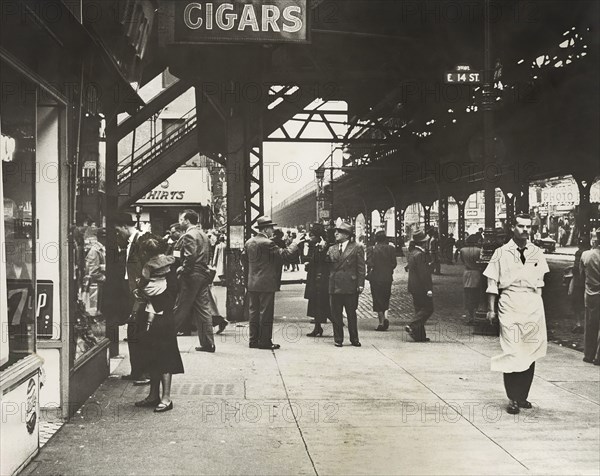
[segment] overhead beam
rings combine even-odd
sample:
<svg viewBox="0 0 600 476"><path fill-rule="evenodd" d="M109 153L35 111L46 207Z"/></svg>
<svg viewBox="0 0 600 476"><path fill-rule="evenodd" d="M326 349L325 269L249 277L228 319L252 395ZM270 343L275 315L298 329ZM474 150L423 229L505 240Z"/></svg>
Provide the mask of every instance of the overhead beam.
<svg viewBox="0 0 600 476"><path fill-rule="evenodd" d="M186 80L178 80L163 90L153 98L137 112L118 124L115 132L117 140L121 140L144 122L151 118L155 114L168 105L191 87L194 85Z"/></svg>

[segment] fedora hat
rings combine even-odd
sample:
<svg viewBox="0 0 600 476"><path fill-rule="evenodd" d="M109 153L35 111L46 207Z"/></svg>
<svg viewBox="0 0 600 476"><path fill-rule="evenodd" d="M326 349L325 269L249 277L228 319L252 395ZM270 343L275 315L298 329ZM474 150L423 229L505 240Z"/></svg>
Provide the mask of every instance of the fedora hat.
<svg viewBox="0 0 600 476"><path fill-rule="evenodd" d="M270 217L268 216L262 216L257 219L256 223L256 227L260 229L263 228L276 225L276 223L273 223Z"/></svg>
<svg viewBox="0 0 600 476"><path fill-rule="evenodd" d="M352 225L346 222L343 222L334 229L340 231L349 235L352 235L354 232Z"/></svg>
<svg viewBox="0 0 600 476"><path fill-rule="evenodd" d="M415 243L421 243L425 241L427 241L427 235L424 231L420 230L418 230L413 234L412 239Z"/></svg>

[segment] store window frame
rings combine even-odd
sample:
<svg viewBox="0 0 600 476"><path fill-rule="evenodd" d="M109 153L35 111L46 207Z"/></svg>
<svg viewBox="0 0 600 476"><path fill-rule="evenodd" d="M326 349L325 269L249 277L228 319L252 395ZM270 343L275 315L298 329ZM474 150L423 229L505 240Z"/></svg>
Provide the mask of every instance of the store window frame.
<svg viewBox="0 0 600 476"><path fill-rule="evenodd" d="M63 223L69 223L69 219L71 207L69 203L69 184L64 182L65 172L62 167L67 163L68 151L68 138L67 134L68 114L68 100L62 93L48 83L40 76L33 72L19 60L5 50L0 47L0 63L4 63L8 67L34 85L36 89L36 117L40 98L43 97L44 101L53 101L53 105L59 108L59 117L58 121L59 135L58 163L62 166L59 173L59 200L60 210L59 243L68 243L68 233ZM59 264L60 270L59 293L61 305L61 326L60 339L54 340L54 345L50 344L51 348L59 348L63 356L69 355L70 325L69 311L70 307L69 294L69 250L60 245ZM47 342L37 340L37 322L34 318L33 353L20 361L17 365L13 365L3 370L1 377L2 387L10 386L21 377L24 368L32 369L42 367L42 361L37 354L37 349L49 346ZM62 357L60 371L63 376L69 374L70 359ZM33 277L35 302L37 302L37 275L34 270ZM68 385L61 385L62 400L68 396ZM36 187L34 187L33 198L34 217L36 210ZM34 218L33 225L33 232L37 239L38 228ZM32 259L37 260L37 254L34 245L34 255ZM37 141L37 117L36 119L36 143Z"/></svg>

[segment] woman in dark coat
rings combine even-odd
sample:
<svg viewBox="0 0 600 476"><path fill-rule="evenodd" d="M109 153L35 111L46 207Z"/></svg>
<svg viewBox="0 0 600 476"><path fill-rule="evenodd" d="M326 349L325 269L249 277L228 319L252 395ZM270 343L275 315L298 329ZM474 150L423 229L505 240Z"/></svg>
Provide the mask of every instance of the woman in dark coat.
<svg viewBox="0 0 600 476"><path fill-rule="evenodd" d="M326 323L331 314L329 300L329 263L326 261L329 245L326 240L326 231L323 225L319 224L313 224L309 230L308 253L305 258L307 273L305 293L304 297L308 300L307 315L314 318L314 329L306 336L313 337L321 337L323 334L322 324Z"/></svg>
<svg viewBox="0 0 600 476"><path fill-rule="evenodd" d="M184 372L183 365L178 346L173 314L173 309L177 292L177 280L172 267L173 257L164 255L168 245L159 238L150 236L140 244L140 249L144 266L136 293L147 301L147 305L144 311L145 316L146 328L141 330L139 335L140 359L140 369L145 373L149 374L151 382L149 395L145 399L134 403L139 407L154 407L154 412L164 412L174 409L170 394L172 375ZM162 395L160 389L162 383Z"/></svg>
<svg viewBox="0 0 600 476"><path fill-rule="evenodd" d="M375 235L375 245L367 249L367 275L370 285L373 303L373 311L377 312L379 320L377 331L386 331L389 327L389 321L386 317L386 312L389 308L389 303L391 295L391 288L393 280L393 271L397 264L395 248L387 243L387 238L384 231L380 230Z"/></svg>

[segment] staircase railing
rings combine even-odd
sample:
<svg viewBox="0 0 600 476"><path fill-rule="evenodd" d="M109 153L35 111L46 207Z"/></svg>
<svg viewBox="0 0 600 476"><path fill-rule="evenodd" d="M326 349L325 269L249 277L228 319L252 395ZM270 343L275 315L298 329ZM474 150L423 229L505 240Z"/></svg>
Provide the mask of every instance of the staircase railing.
<svg viewBox="0 0 600 476"><path fill-rule="evenodd" d="M179 119L184 119L184 123L160 139L156 140L158 136L163 135L161 132L152 137L133 151L128 157L119 163L117 174L117 181L119 186L132 179L134 175L141 171L145 167L151 163L158 157L176 144L181 138L189 133L196 127L197 119L194 107Z"/></svg>

